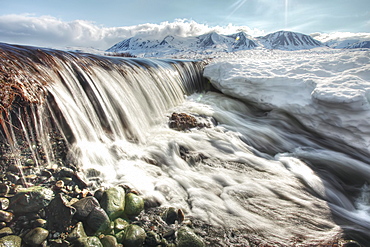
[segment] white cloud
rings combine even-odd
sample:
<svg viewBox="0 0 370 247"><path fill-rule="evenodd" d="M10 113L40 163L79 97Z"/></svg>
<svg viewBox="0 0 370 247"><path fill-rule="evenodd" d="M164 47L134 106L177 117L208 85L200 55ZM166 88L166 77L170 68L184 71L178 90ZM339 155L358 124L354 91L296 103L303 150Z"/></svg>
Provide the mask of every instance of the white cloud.
<svg viewBox="0 0 370 247"><path fill-rule="evenodd" d="M334 32L330 33L315 33L311 34L312 37L322 42L329 42L335 40L339 41L353 39L351 40L365 41L369 41L370 39L370 33L360 33L342 32Z"/></svg>
<svg viewBox="0 0 370 247"><path fill-rule="evenodd" d="M118 27L105 27L99 26L92 22L81 20L75 20L70 22L66 22L51 16L40 16L38 17L28 14L22 15L8 15L0 16L0 41L2 42L40 46L55 48L76 47L92 47L105 50L116 43L133 36L138 35L151 35L159 37L164 37L169 34L181 36L193 36L202 34L213 31L226 34L244 31L253 36L265 34L262 30L252 29L246 26L234 26L230 24L224 27L219 26L213 27L193 21L185 20L177 20L173 22L165 22L158 24L144 24L132 26Z"/></svg>

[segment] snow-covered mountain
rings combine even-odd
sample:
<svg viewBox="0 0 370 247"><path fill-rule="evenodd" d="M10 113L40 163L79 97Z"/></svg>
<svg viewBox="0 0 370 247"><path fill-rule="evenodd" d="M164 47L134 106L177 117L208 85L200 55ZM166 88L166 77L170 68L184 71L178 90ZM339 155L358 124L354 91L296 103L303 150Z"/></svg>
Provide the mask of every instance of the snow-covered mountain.
<svg viewBox="0 0 370 247"><path fill-rule="evenodd" d="M252 49L259 46L250 36L243 32L230 35L224 35L214 32L209 33L194 37L183 37L171 35L167 36L162 39L141 36L137 37L132 37L116 44L107 50L107 52L114 53L128 52L134 55L151 56L172 55L180 53L201 53L224 52L230 52L238 50L243 50Z"/></svg>
<svg viewBox="0 0 370 247"><path fill-rule="evenodd" d="M349 49L364 48L370 48L370 41L364 41L360 42L357 42L346 47L344 48Z"/></svg>
<svg viewBox="0 0 370 247"><path fill-rule="evenodd" d="M290 50L294 50L309 49L322 46L324 45L321 42L314 39L311 36L299 33L286 31L279 31L274 33L258 38L264 46L266 48L271 49Z"/></svg>

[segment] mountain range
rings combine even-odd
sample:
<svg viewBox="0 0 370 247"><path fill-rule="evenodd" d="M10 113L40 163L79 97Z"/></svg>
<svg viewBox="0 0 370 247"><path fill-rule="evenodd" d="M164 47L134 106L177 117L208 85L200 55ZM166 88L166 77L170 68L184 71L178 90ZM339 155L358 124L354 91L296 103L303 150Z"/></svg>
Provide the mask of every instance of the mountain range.
<svg viewBox="0 0 370 247"><path fill-rule="evenodd" d="M163 38L159 39L155 37L139 35L121 41L105 51L112 54L123 53L128 53L137 56L143 56L147 57L172 55L184 53L210 54L216 52L232 52L240 50L261 49L297 50L317 48L318 47L324 47L337 48L328 45L317 40L308 35L300 33L288 31L280 31L259 37L252 37L243 32L227 35L220 34L213 32L193 37L182 37L173 35L169 35ZM369 48L370 41L362 41L364 42L350 43L344 48Z"/></svg>

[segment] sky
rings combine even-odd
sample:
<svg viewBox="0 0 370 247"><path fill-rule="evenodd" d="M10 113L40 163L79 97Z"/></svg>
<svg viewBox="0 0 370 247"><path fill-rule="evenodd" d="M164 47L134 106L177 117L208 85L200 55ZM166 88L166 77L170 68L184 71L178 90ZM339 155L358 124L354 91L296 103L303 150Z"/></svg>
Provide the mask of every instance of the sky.
<svg viewBox="0 0 370 247"><path fill-rule="evenodd" d="M307 34L316 33L336 33L340 32L363 33L370 33L370 0L222 0L185 0L181 1L167 0L60 0L18 0L12 1L0 0L0 42L42 46L54 48L72 46L89 46L101 49L107 49L116 43L139 33L162 34L172 33L182 36L192 36L214 31L227 34L243 30L252 36L258 36L281 30L295 31Z"/></svg>

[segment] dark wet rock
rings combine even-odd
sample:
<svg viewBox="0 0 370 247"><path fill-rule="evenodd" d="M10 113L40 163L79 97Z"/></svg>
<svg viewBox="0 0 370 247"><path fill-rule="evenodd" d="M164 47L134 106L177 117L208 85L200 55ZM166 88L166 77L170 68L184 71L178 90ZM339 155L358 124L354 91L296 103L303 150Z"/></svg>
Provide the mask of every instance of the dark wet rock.
<svg viewBox="0 0 370 247"><path fill-rule="evenodd" d="M110 219L113 220L117 218L121 215L122 215L125 209L125 192L123 188L116 186L118 187L112 187L104 191L100 203L101 207L106 211Z"/></svg>
<svg viewBox="0 0 370 247"><path fill-rule="evenodd" d="M166 209L163 213L162 218L166 223L170 225L170 224L174 224L177 219L178 221L178 211L177 209L173 207L170 207Z"/></svg>
<svg viewBox="0 0 370 247"><path fill-rule="evenodd" d="M11 235L7 236L0 238L0 246L5 247L20 247L21 245L22 239L18 236L14 235Z"/></svg>
<svg viewBox="0 0 370 247"><path fill-rule="evenodd" d="M16 195L12 197L10 201L9 208L16 214L23 214L32 212L36 212L47 206L50 203L54 196L53 190L43 187L39 186L35 186L18 191Z"/></svg>
<svg viewBox="0 0 370 247"><path fill-rule="evenodd" d="M133 193L127 193L125 197L125 205L124 210L126 215L131 216L136 216L140 214L140 213L144 208L144 202L143 198Z"/></svg>
<svg viewBox="0 0 370 247"><path fill-rule="evenodd" d="M82 220L86 219L93 209L97 207L100 207L100 205L98 201L95 197L90 196L81 199L78 201L72 204L72 208L73 207L76 209L75 216L78 219Z"/></svg>
<svg viewBox="0 0 370 247"><path fill-rule="evenodd" d="M0 210L0 221L8 222L12 221L12 220L14 217L13 213L2 210Z"/></svg>
<svg viewBox="0 0 370 247"><path fill-rule="evenodd" d="M104 193L104 190L103 189L99 189L94 192L94 197L99 201L100 201Z"/></svg>
<svg viewBox="0 0 370 247"><path fill-rule="evenodd" d="M156 233L152 231L148 231L146 234L145 244L149 246L156 246L160 244L161 243L161 239L159 235Z"/></svg>
<svg viewBox="0 0 370 247"><path fill-rule="evenodd" d="M4 196L8 194L10 190L9 186L3 183L0 183L0 196Z"/></svg>
<svg viewBox="0 0 370 247"><path fill-rule="evenodd" d="M71 242L72 242L80 238L84 238L87 237L86 233L84 229L83 224L82 222L78 222L75 226L75 227L69 235L68 234L67 240Z"/></svg>
<svg viewBox="0 0 370 247"><path fill-rule="evenodd" d="M205 245L202 239L193 232L189 227L184 226L180 228L177 233L177 246L180 247L204 247Z"/></svg>
<svg viewBox="0 0 370 247"><path fill-rule="evenodd" d="M178 130L186 130L197 127L197 120L193 116L183 113L173 113L170 118L170 120L169 127Z"/></svg>
<svg viewBox="0 0 370 247"><path fill-rule="evenodd" d="M114 236L110 235L107 235L100 239L101 242L104 247L114 247L118 246L118 244L117 240Z"/></svg>
<svg viewBox="0 0 370 247"><path fill-rule="evenodd" d="M5 210L8 209L10 201L8 200L10 199L4 198L0 198L0 208L1 210Z"/></svg>
<svg viewBox="0 0 370 247"><path fill-rule="evenodd" d="M343 243L342 247L361 247L361 245L357 242L353 240L346 240L345 243Z"/></svg>
<svg viewBox="0 0 370 247"><path fill-rule="evenodd" d="M35 219L32 223L32 226L35 227L45 227L47 223L48 222L44 219L40 218L39 219Z"/></svg>
<svg viewBox="0 0 370 247"><path fill-rule="evenodd" d="M144 230L139 226L135 225L132 224L127 227L124 232L123 240L122 242L125 247L139 247L143 246L144 242L146 238L146 234Z"/></svg>
<svg viewBox="0 0 370 247"><path fill-rule="evenodd" d="M46 216L48 220L48 229L63 232L71 223L72 218L76 211L75 207L68 206L68 201L62 194L58 194L50 203L46 208L45 213L46 211Z"/></svg>
<svg viewBox="0 0 370 247"><path fill-rule="evenodd" d="M97 207L92 210L92 211L88 216L86 220L87 225L95 232L101 232L107 230L110 226L110 221L108 216L106 212L105 212L103 208Z"/></svg>
<svg viewBox="0 0 370 247"><path fill-rule="evenodd" d="M40 227L36 227L28 232L23 238L24 241L29 245L33 246L37 246L44 242L48 236L49 235L49 231L45 229Z"/></svg>
<svg viewBox="0 0 370 247"><path fill-rule="evenodd" d="M85 237L77 239L73 244L74 247L103 247L103 246L101 242L98 237L94 236L89 236L91 237Z"/></svg>

